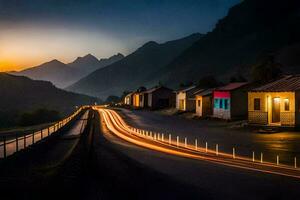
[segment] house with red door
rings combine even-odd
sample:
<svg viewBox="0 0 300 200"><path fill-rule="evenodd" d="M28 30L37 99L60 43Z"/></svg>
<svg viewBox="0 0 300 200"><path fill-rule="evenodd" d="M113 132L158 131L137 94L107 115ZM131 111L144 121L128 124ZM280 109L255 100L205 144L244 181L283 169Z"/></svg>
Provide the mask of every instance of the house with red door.
<svg viewBox="0 0 300 200"><path fill-rule="evenodd" d="M247 82L237 82L233 83L230 83L224 86L218 88L213 91L213 117L215 118L226 119L226 120L247 118L248 110L248 94L247 94L249 87L249 83Z"/></svg>

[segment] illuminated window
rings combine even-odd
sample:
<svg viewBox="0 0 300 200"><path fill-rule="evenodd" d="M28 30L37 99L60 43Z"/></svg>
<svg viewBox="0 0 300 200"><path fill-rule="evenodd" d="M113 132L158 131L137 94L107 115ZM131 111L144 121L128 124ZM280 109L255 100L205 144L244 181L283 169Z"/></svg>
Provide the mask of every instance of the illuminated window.
<svg viewBox="0 0 300 200"><path fill-rule="evenodd" d="M260 98L254 98L254 110L260 110L261 104L260 106L261 103Z"/></svg>
<svg viewBox="0 0 300 200"><path fill-rule="evenodd" d="M289 99L285 99L284 102L284 109L285 111L289 111L290 110L290 106Z"/></svg>

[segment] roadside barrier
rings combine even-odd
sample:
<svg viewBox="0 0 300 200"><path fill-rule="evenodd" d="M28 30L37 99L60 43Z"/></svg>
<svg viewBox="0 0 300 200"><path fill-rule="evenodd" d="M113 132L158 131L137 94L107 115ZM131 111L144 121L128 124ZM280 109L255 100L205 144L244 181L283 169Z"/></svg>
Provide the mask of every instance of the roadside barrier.
<svg viewBox="0 0 300 200"><path fill-rule="evenodd" d="M205 146L201 146L198 139L195 139L193 143L194 144L189 144L189 141L193 141L193 140L189 140L187 136L182 139L178 136L175 137L175 141L173 141L173 139L172 134L160 133L155 133L151 131L147 132L151 134L141 134L144 130L139 129L131 127L129 127L131 131L131 134L133 134L141 137L159 142L161 142L167 145L179 148L183 148L207 154L209 154L217 156L222 156L226 157L233 159L249 161L255 163L268 164L285 167L289 168L300 169L298 166L297 159L296 155L293 159L293 161L294 162L289 162L289 164L285 164L280 160L280 156L276 155L273 162L271 161L265 161L264 158L264 153L260 151L259 157L255 159L255 151L252 151L252 156L246 157L248 156L238 156L238 153L236 147L232 147L232 153L221 152L219 144L215 144L215 149L209 149L208 147L208 143L209 142L205 141ZM168 135L168 139L164 140L164 135ZM292 164L293 163L293 165L289 165Z"/></svg>
<svg viewBox="0 0 300 200"><path fill-rule="evenodd" d="M58 131L59 130L66 125L73 119L84 109L88 107L89 106L83 106L78 109L71 115L55 123L51 126L38 130L32 131L31 133L25 132L21 134L17 132L14 136L10 134L4 136L0 136L0 159L4 159L10 156L19 151L27 148L37 143L38 142L47 138Z"/></svg>

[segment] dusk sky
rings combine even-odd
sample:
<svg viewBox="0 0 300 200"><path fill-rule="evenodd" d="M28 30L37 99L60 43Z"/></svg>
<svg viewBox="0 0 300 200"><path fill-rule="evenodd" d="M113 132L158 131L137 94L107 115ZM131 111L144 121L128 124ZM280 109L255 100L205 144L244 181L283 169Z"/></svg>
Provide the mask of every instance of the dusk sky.
<svg viewBox="0 0 300 200"><path fill-rule="evenodd" d="M83 56L89 53L93 54L99 58L108 57L119 52L127 55L144 43L150 40L161 42L175 39L189 35L196 32L205 33L212 30L217 21L227 14L229 8L241 0L113 0L4 0L0 0L0 71L17 70L40 64L53 59L57 59L67 63L79 56Z"/></svg>

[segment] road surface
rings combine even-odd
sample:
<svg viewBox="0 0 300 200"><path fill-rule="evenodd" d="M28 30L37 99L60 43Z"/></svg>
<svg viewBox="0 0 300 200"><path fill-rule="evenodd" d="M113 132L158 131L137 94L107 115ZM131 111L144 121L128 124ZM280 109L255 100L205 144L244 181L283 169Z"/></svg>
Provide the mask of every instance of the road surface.
<svg viewBox="0 0 300 200"><path fill-rule="evenodd" d="M184 183L191 185L191 187L195 187L198 191L206 194L214 199L288 199L298 196L300 192L298 188L300 187L299 176L299 170L294 170L290 168L275 166L271 164L262 164L257 162L254 164L248 161L239 161L228 158L224 155L218 155L218 161L214 160L217 155L212 155L206 156L202 154L195 153L191 150L186 151L176 147L162 144L162 141L154 141L148 137L140 136L132 132L132 128L128 128L123 120L115 112L101 109L100 113L109 131L105 135L107 139L118 145L119 150L125 153L133 159L158 171L173 177ZM188 157L193 159L187 159L182 157ZM225 158L220 158L220 156L225 156ZM176 143L176 140L171 143ZM184 146L184 143L180 146Z"/></svg>
<svg viewBox="0 0 300 200"><path fill-rule="evenodd" d="M276 162L277 154L280 158L280 162L291 165L294 165L294 157L298 157L300 162L300 136L299 132L283 132L272 134L259 134L253 130L240 128L233 128L229 127L227 122L212 120L193 120L187 119L177 116L166 116L153 112L136 110L121 109L119 113L126 121L130 125L137 128L168 134L170 133L175 136L179 136L182 141L186 136L190 142L191 141L198 140L199 145L204 146L207 141L209 148L215 148L215 144L219 144L220 151L231 153L233 146L236 150L236 154L251 157L254 150L256 157L259 157L260 153L263 152L265 161Z"/></svg>

